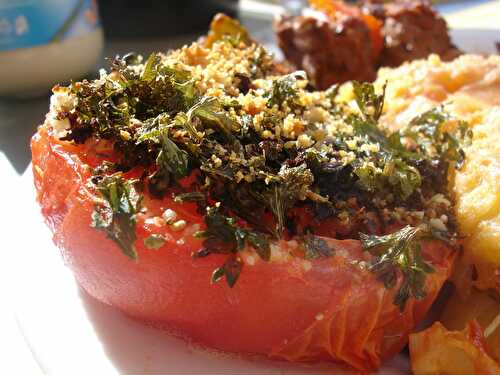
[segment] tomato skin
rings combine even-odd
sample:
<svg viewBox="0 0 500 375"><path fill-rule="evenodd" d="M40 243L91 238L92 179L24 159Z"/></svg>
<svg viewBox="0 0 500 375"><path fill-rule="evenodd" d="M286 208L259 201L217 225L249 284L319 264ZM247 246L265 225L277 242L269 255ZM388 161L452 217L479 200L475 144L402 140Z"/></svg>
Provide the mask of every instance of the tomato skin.
<svg viewBox="0 0 500 375"><path fill-rule="evenodd" d="M230 352L260 354L275 358L298 362L325 360L346 363L364 373L377 370L383 360L397 353L406 343L410 332L427 311L450 272L454 256L453 251L440 243L424 244L424 255L436 270L427 280L428 297L418 301L410 299L404 312L392 303L396 289L388 290L368 271L359 266L359 262L369 262L370 256L362 250L359 241L324 238L335 251L335 256L311 261L295 257L267 262L253 257L254 265L246 264L236 285L231 289L223 281L212 285L209 278L214 269L223 263L225 256L213 254L205 258L193 259L191 253L201 248L201 241L192 236L193 231L205 228L202 218L191 203L177 204L167 195L162 201L145 197L144 205L148 210L137 217L137 261L131 261L103 232L90 227L94 195L85 185L90 174L83 146L74 146L54 139L45 128L40 128L32 143L35 183L42 212L54 233L54 240L61 249L66 262L72 269L78 282L92 296L123 311L127 315L161 328L170 330L208 347ZM167 226L157 226L151 218L167 208L175 209L179 218L189 223L183 231L173 231ZM145 248L142 241L152 233L162 233L168 241L158 251ZM274 252L295 246L296 241L281 241Z"/></svg>

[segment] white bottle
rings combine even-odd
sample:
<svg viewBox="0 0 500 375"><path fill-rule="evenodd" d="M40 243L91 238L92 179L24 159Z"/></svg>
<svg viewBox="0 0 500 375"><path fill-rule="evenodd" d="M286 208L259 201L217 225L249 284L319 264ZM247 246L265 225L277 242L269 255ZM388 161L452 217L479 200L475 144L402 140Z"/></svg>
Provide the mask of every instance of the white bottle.
<svg viewBox="0 0 500 375"><path fill-rule="evenodd" d="M0 96L17 96L26 97L49 92L52 86L59 82L67 82L81 77L94 68L103 48L103 35L96 0L0 0Z"/></svg>

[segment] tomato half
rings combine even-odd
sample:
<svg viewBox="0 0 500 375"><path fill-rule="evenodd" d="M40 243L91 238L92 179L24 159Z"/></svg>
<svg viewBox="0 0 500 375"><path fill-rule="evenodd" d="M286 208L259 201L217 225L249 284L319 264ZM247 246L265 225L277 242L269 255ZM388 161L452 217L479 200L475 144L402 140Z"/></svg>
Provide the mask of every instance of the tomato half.
<svg viewBox="0 0 500 375"><path fill-rule="evenodd" d="M56 244L61 248L65 261L74 272L76 279L88 293L103 302L114 306L130 316L158 327L170 330L208 347L230 352L261 354L269 357L300 362L324 360L346 363L364 373L376 370L384 360L399 352L407 342L408 335L429 308L450 272L454 256L453 250L439 242L429 242L424 245L424 257L436 270L427 277L427 297L420 300L410 299L402 313L392 302L397 288L388 290L363 265L371 258L362 248L359 241L324 238L335 251L335 256L310 261L288 255L298 243L293 240L281 241L272 247L272 261L265 262L248 252L241 253L246 264L236 285L231 289L224 283L210 284L211 272L224 261L224 256L214 254L202 259L193 259L191 253L201 248L201 241L192 236L193 231L204 228L203 220L192 203L178 204L168 196L160 200L145 197L146 212L138 215L136 246L139 260L134 261L123 255L118 246L102 232L90 226L95 195L86 185L91 175L89 165L96 163L90 146L76 146L56 139L42 126L32 140L33 164L35 183L42 212L53 231ZM168 208L175 210L179 218L188 222L182 231L174 231L168 226L159 226L153 218ZM162 233L168 241L158 250L147 249L142 240L153 233Z"/></svg>

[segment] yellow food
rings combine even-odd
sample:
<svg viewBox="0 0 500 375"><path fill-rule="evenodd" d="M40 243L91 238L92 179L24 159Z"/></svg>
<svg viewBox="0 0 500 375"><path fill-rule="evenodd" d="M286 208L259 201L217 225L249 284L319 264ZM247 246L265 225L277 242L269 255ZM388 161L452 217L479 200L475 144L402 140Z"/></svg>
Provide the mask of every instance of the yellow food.
<svg viewBox="0 0 500 375"><path fill-rule="evenodd" d="M481 289L493 289L500 290L500 56L485 57L473 55L464 55L448 63L442 62L438 56L432 55L426 60L420 60L405 64L395 69L380 69L376 85L380 87L387 81L385 114L382 119L383 125L393 129L398 128L416 115L442 103L450 113L468 121L472 128L473 136L471 144L465 148L466 162L462 169L456 173L451 184L456 196L456 214L460 232L466 239L464 245L464 260L474 265L478 274L475 286Z"/></svg>
<svg viewBox="0 0 500 375"><path fill-rule="evenodd" d="M495 298L486 292L481 292L473 289L467 298L463 298L460 294L455 292L449 300L441 316L440 320L449 330L460 330L464 329L470 320L476 319L484 330L485 341L490 349L492 357L500 362L500 301L495 300Z"/></svg>
<svg viewBox="0 0 500 375"><path fill-rule="evenodd" d="M481 328L477 322L473 321L462 331L447 331L440 323L436 323L430 328L418 333L410 335L410 344L409 342L412 369L414 375L500 375L500 366L490 357L488 349L484 344L482 335Z"/></svg>

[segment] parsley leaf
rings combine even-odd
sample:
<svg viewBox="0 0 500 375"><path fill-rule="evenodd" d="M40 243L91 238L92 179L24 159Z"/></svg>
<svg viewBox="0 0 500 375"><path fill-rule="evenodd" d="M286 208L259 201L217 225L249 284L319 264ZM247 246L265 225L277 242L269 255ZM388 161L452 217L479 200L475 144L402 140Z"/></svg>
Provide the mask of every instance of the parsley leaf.
<svg viewBox="0 0 500 375"><path fill-rule="evenodd" d="M217 268L213 271L211 279L212 283L218 282L220 280L225 277L227 285L232 288L234 286L240 275L243 267L243 264L240 258L239 258L233 254L229 256L226 260L223 265Z"/></svg>
<svg viewBox="0 0 500 375"><path fill-rule="evenodd" d="M395 193L404 200L408 198L420 187L422 180L420 173L417 169L409 165L399 158L386 157L381 168L369 163L364 163L354 168L354 173L359 179L356 183L363 189L370 192L391 191Z"/></svg>
<svg viewBox="0 0 500 375"><path fill-rule="evenodd" d="M167 171L177 179L187 176L189 172L188 165L189 161L189 157L187 152L179 148L175 142L170 139L167 131L164 131L161 135L161 149L156 161L157 166L160 170Z"/></svg>
<svg viewBox="0 0 500 375"><path fill-rule="evenodd" d="M234 137L232 133L233 129L237 129L237 124L227 113L223 111L221 104L217 98L208 96L201 99L201 100L191 107L187 113L187 121L192 122L194 118L197 118L204 122L204 124L211 125L209 124L216 125L216 129L221 131L227 138L232 140Z"/></svg>
<svg viewBox="0 0 500 375"><path fill-rule="evenodd" d="M266 204L271 210L276 221L276 232L278 236L281 236L285 228L287 213L299 201L305 199L314 180L312 172L308 169L306 164L295 167L289 167L283 166L278 173L278 179L267 191L262 194L262 198Z"/></svg>
<svg viewBox="0 0 500 375"><path fill-rule="evenodd" d="M305 71L296 71L296 72L280 77L273 81L273 85L272 90L269 94L267 106L271 109L274 105L281 106L286 102L290 108L295 108L301 106L299 99L299 94L297 86L297 79L306 79Z"/></svg>
<svg viewBox="0 0 500 375"><path fill-rule="evenodd" d="M373 84L367 83L360 83L356 81L352 81L353 89L356 102L360 111L362 115L365 120L370 120L376 123L379 119L381 115L383 110L385 93L386 85L383 86L383 90L382 94L378 95L375 93L375 89Z"/></svg>
<svg viewBox="0 0 500 375"><path fill-rule="evenodd" d="M239 226L234 218L223 215L218 207L209 207L205 216L206 230L195 234L196 237L205 237L202 249L192 255L195 257L204 257L214 253L230 254L224 264L215 270L212 276L212 282L219 281L224 275L229 286L232 287L239 276L243 265L236 255L238 251L242 250L247 246L252 247L263 260L270 261L270 245L268 237L264 234Z"/></svg>
<svg viewBox="0 0 500 375"><path fill-rule="evenodd" d="M373 235L359 234L362 245L365 250L376 256L375 260L369 265L369 270L375 274L379 280L383 282L386 288L391 289L396 285L398 273L402 273L403 278L403 282L394 299L394 303L403 311L407 301L411 297L421 299L426 296L425 287L426 274L434 272L433 268L427 263L424 260L421 253L421 239L426 236L421 229L410 226L406 226L400 230L393 233L381 236Z"/></svg>
<svg viewBox="0 0 500 375"><path fill-rule="evenodd" d="M136 215L139 211L141 207L141 197L137 193L133 185L138 181L134 180L127 180L122 178L121 174L117 173L109 176L99 177L95 187L101 196L102 200L97 201L94 207L91 226L105 232L109 238L116 242L124 254L133 259L137 259L137 255L134 243L137 238L135 231Z"/></svg>
<svg viewBox="0 0 500 375"><path fill-rule="evenodd" d="M402 130L401 135L411 138L417 145L420 152L432 158L440 158L450 162L454 162L456 167L460 168L463 163L465 158L465 153L461 147L463 140L467 141L472 137L472 132L464 121L459 121L454 131L446 130L446 126L454 121L454 120L448 113L444 112L442 107L437 107L422 114L413 119L406 128Z"/></svg>

